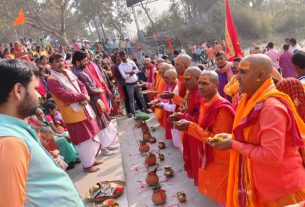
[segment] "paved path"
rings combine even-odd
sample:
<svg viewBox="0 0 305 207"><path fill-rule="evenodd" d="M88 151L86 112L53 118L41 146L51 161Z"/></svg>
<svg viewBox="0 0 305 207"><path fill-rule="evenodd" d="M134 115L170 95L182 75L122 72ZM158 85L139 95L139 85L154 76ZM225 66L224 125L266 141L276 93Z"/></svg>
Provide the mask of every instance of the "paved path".
<svg viewBox="0 0 305 207"><path fill-rule="evenodd" d="M134 120L123 117L117 120L119 136L120 152L112 156L104 158L100 158L98 159L104 161L100 171L92 174L83 174L81 165L68 172L83 197L86 190L97 182L103 180L125 180L127 184L127 188L122 196L117 199L117 200L121 207L155 207L151 201L152 189L146 185L145 180L148 171L143 164L145 158L139 154L137 140L142 137L142 133L140 129L133 128ZM187 178L187 176L183 168L183 159L180 151L171 144L171 141L164 140L164 130L159 128L156 132L152 132L152 135L158 139L156 140L166 142L167 148L161 151L165 156L165 161L162 162L158 160L160 166L157 173L160 178L160 183L163 189L166 190L167 198L167 203L162 207L219 207L207 197L203 196L197 192L197 188L193 186L193 181ZM175 176L167 180L163 174L163 166L171 166L175 172ZM182 191L186 193L188 202L180 204L176 198L176 193ZM151 150L155 152L158 152L157 144L150 144ZM147 122L149 126L154 126L157 122L153 118ZM154 170L154 167L149 168Z"/></svg>

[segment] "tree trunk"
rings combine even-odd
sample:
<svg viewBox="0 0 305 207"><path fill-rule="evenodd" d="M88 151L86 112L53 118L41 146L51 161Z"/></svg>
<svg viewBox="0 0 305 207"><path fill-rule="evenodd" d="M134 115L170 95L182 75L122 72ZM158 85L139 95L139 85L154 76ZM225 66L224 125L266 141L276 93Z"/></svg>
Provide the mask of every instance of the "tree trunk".
<svg viewBox="0 0 305 207"><path fill-rule="evenodd" d="M155 24L151 17L150 16L146 7L144 7L142 0L141 2L141 6L146 14L155 32L156 32L156 29Z"/></svg>
<svg viewBox="0 0 305 207"><path fill-rule="evenodd" d="M113 26L119 33L122 38L124 36L120 27L116 26L116 25L114 22Z"/></svg>
<svg viewBox="0 0 305 207"><path fill-rule="evenodd" d="M55 34L57 33L53 34L58 38L61 44L64 45L69 46L70 45L66 35L66 33L62 34Z"/></svg>
<svg viewBox="0 0 305 207"><path fill-rule="evenodd" d="M187 13L188 19L189 21L192 17L192 15L190 6L190 2L191 1L187 0Z"/></svg>
<svg viewBox="0 0 305 207"><path fill-rule="evenodd" d="M104 26L103 20L100 14L99 12L98 16L101 27L103 34L105 40L107 36L106 35L105 29Z"/></svg>
<svg viewBox="0 0 305 207"><path fill-rule="evenodd" d="M95 41L95 38L93 32L91 28L90 22L88 21L86 21L87 27L89 28L91 40Z"/></svg>
<svg viewBox="0 0 305 207"><path fill-rule="evenodd" d="M102 39L98 26L97 22L95 17L94 16L93 20L95 28L97 32L100 43L102 40Z"/></svg>
<svg viewBox="0 0 305 207"><path fill-rule="evenodd" d="M271 15L274 16L274 10L273 1L271 0L269 0L269 2L271 10Z"/></svg>

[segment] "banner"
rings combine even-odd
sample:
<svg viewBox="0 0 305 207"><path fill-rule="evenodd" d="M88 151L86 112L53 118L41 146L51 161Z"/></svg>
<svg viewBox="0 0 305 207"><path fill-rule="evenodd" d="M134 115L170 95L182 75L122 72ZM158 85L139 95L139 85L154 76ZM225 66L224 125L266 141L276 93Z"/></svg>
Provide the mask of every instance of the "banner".
<svg viewBox="0 0 305 207"><path fill-rule="evenodd" d="M169 50L173 55L173 48L170 37L168 35L167 37L168 44Z"/></svg>
<svg viewBox="0 0 305 207"><path fill-rule="evenodd" d="M23 11L21 7L19 13L17 17L14 21L13 23L15 26L22 25L26 23L26 19Z"/></svg>
<svg viewBox="0 0 305 207"><path fill-rule="evenodd" d="M153 38L156 43L157 41L157 35L155 31L153 34Z"/></svg>
<svg viewBox="0 0 305 207"><path fill-rule="evenodd" d="M226 49L225 53L228 60L231 61L235 58L238 57L243 57L243 55L239 42L233 17L229 3L229 0L224 0L226 1L225 5L226 9L226 13L225 30L225 35Z"/></svg>

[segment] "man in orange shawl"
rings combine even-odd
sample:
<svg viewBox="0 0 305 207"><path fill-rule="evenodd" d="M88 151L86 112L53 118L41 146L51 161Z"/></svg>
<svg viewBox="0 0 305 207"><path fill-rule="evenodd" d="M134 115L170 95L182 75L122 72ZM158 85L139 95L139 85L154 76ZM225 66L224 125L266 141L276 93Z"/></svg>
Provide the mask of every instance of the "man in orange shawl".
<svg viewBox="0 0 305 207"><path fill-rule="evenodd" d="M179 112L169 117L169 121L172 122L178 121L182 119L186 119L195 122L198 120L199 110L201 99L200 93L198 89L198 82L201 71L198 67L191 67L186 70L184 74L184 78L186 85L188 91L187 92L179 108ZM188 177L195 179L193 184L198 185L198 171L201 164L201 160L198 155L199 149L202 145L202 142L195 138L190 135L183 133L182 136L182 146L183 150L184 167L187 173Z"/></svg>
<svg viewBox="0 0 305 207"><path fill-rule="evenodd" d="M271 59L265 55L261 54L247 56L240 62L239 67L240 71L238 75L238 79L243 96L238 106L233 126L233 135L225 134L215 135L225 140L211 144L215 149L224 150L231 149L228 187L227 196L227 207L281 207L301 202L305 200L305 169L302 163L302 158L299 150L304 144L302 138L305 133L305 126L289 96L277 90L272 80L272 74L273 68Z"/></svg>
<svg viewBox="0 0 305 207"><path fill-rule="evenodd" d="M156 78L156 89L155 94L157 94L156 98L153 102L158 103L154 101L157 100L160 98L159 94L163 93L165 88L165 83L163 77L166 71L172 69L174 69L172 65L165 63L160 63L158 67L158 72ZM155 116L160 124L161 127L166 128L166 125L167 119L164 113L163 109L157 108L155 108L154 112Z"/></svg>
<svg viewBox="0 0 305 207"><path fill-rule="evenodd" d="M199 170L198 179L199 192L212 198L220 204L225 206L228 179L227 179L229 171L229 152L223 152L214 150L207 143L208 138L213 137L217 134L222 133L231 133L234 116L234 111L230 103L219 95L218 90L218 75L213 71L204 71L199 78L198 85L200 93L204 99L201 103L200 108L198 122L191 122L187 120L181 120L175 124L176 128L183 131L186 131L186 134L193 136L201 142L201 146L198 153L201 160L201 166Z"/></svg>

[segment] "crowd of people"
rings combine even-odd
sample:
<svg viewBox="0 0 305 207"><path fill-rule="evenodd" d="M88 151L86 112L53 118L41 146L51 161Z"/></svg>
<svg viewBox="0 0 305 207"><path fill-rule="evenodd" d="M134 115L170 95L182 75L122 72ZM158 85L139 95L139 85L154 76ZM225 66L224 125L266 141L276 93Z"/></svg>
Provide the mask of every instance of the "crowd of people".
<svg viewBox="0 0 305 207"><path fill-rule="evenodd" d="M141 59L137 58L129 40L121 39L121 43L107 40L95 44L74 42L70 47L37 44L30 39L8 45L0 44L0 102L0 160L2 168L0 179L0 206L43 206L51 203L55 206L84 206L80 196L72 182L64 171L72 168L80 162L85 173L97 172L102 163L96 159L98 155L106 156L116 153L117 128L111 122L111 117L126 115L131 118L135 116L138 110L153 115L165 132L164 137L172 141L174 146L181 151L187 176L192 179L199 192L210 197L221 206L234 207L282 207L295 204L301 205L305 200L304 138L305 134L305 53L300 48L294 38L288 38L282 47L283 51L277 51L271 41L264 49L257 47L250 50L250 55L243 58L238 56L231 62L227 60L222 45L215 41L214 48L205 43L199 47L192 46L193 59L183 51L174 50L172 58L161 52L153 59L141 53ZM196 66L203 54L207 54L208 59L207 63ZM216 63L216 70L210 68Z"/></svg>

